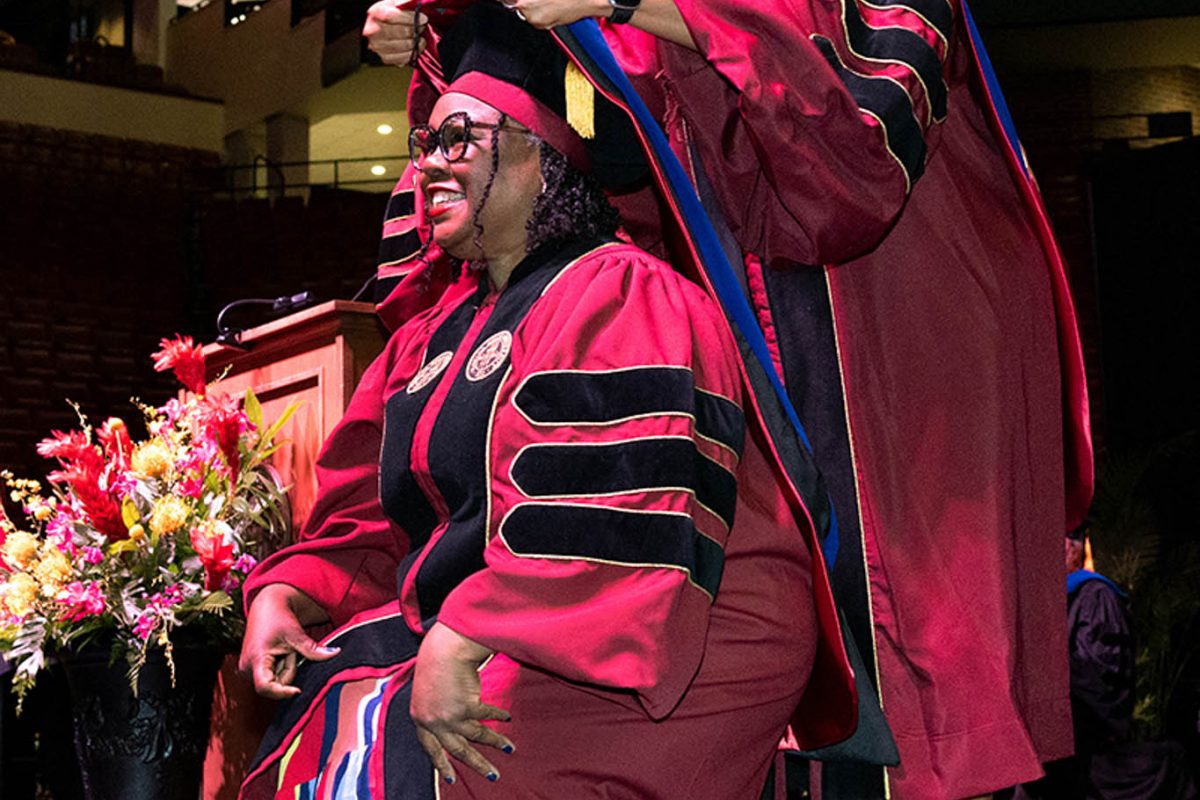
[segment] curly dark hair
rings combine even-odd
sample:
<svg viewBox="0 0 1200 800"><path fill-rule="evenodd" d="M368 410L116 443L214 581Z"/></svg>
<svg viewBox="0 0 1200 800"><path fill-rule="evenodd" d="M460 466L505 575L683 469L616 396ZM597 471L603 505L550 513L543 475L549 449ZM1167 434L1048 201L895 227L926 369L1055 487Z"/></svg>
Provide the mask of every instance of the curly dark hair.
<svg viewBox="0 0 1200 800"><path fill-rule="evenodd" d="M527 236L526 253L548 242L576 237L583 238L600 238L614 235L620 223L619 214L609 202L600 184L592 177L575 168L564 155L531 132L528 140L539 147L539 161L544 186L535 199L531 215L526 225ZM479 220L493 186L499 167L499 129L493 129L491 138L492 154L491 170L481 198L472 218L475 231L474 243L482 250L480 239L484 229ZM486 259L469 262L469 268L480 270L486 268ZM507 117L502 115L498 124L503 124Z"/></svg>
<svg viewBox="0 0 1200 800"><path fill-rule="evenodd" d="M539 158L544 187L535 200L531 216L527 224L527 250L532 250L549 241L571 237L601 238L613 235L620 224L618 212L609 202L601 186L592 176L584 174L570 164L565 156L545 142L538 140L540 144Z"/></svg>

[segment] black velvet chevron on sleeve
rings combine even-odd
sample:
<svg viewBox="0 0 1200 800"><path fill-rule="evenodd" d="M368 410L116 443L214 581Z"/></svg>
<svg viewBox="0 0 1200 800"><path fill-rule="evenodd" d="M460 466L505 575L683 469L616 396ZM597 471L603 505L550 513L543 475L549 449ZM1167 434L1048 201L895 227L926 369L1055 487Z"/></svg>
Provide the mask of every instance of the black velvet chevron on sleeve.
<svg viewBox="0 0 1200 800"><path fill-rule="evenodd" d="M563 501L526 503L514 508L502 525L503 536L516 554L581 558L634 565L657 564L684 568L696 584L713 596L724 564L721 545L698 530L689 515L566 502L571 500L642 492L687 491L728 526L732 526L737 494L736 478L730 470L703 454L692 437L651 435L613 442L559 442L530 445L518 453L510 472L516 487L530 499ZM693 372L681 367L646 366L608 371L560 371L532 374L520 387L513 403L533 424L547 426L602 425L663 415L693 416L697 435L741 455L745 424L741 407L727 398L695 388Z"/></svg>
<svg viewBox="0 0 1200 800"><path fill-rule="evenodd" d="M695 583L711 596L716 595L723 567L723 551L718 543L697 531L687 515L649 512L636 512L600 506L585 505L528 503L518 506L507 516L501 527L501 533L511 550L518 555L578 558L634 565L661 565L681 568L687 571Z"/></svg>

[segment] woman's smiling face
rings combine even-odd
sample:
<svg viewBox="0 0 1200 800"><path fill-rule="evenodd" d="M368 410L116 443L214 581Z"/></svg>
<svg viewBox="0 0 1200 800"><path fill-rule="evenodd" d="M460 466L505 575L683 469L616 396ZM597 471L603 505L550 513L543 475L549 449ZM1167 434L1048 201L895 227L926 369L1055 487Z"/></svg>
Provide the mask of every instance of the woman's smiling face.
<svg viewBox="0 0 1200 800"><path fill-rule="evenodd" d="M490 127L473 128L460 160L449 162L439 148L420 159L420 187L424 197L427 217L433 226L434 239L449 255L466 260L486 259L490 268L497 267L507 272L525 256L527 239L526 226L532 214L533 202L542 189L539 149L513 120L506 120L499 132ZM451 114L465 113L473 123L495 126L501 122L502 113L492 106L467 95L451 92L442 96L435 105L428 124L436 131ZM485 202L484 197L492 171L494 142L498 143L500 154L497 169ZM474 217L482 201L484 207L478 218L482 231L475 227Z"/></svg>

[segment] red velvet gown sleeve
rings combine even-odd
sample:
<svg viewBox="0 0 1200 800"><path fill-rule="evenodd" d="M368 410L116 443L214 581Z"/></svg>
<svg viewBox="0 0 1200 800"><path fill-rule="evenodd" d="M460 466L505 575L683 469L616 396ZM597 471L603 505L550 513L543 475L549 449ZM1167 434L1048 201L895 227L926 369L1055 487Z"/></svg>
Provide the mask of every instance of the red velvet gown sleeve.
<svg viewBox="0 0 1200 800"><path fill-rule="evenodd" d="M809 264L842 263L869 251L887 234L921 173L937 127L946 114L947 90L945 72L957 3L940 0L914 0L905 3L819 2L800 0L676 0L700 53L665 42L658 45L667 91L667 127L678 142L689 139L713 180L715 194L734 234L747 252Z"/></svg>
<svg viewBox="0 0 1200 800"><path fill-rule="evenodd" d="M699 667L732 512L743 430L736 351L717 309L701 290L634 248L615 244L566 272L547 289L513 337L510 372L499 391L489 447L490 505L484 568L461 583L443 602L439 622L517 661L574 681L635 692L647 714L658 719L674 708Z"/></svg>
<svg viewBox="0 0 1200 800"><path fill-rule="evenodd" d="M263 560L246 581L246 608L260 589L269 584L284 583L301 590L325 610L335 626L343 624L356 614L396 599L395 577L397 566L409 549L407 534L384 515L380 502L378 460L382 441L384 400L393 386L404 383L419 366L419 343L406 333L421 326L423 319L416 319L398 333L365 372L344 415L323 446L317 459L318 499L296 543Z"/></svg>

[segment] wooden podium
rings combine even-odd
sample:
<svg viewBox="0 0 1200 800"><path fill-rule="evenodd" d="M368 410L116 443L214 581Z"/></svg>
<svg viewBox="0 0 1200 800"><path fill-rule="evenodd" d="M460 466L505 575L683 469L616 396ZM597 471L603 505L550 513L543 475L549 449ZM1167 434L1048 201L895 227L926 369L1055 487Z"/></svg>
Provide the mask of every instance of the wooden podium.
<svg viewBox="0 0 1200 800"><path fill-rule="evenodd" d="M370 303L331 301L247 331L241 336L242 349L216 344L204 346L208 381L224 374L218 390L238 397L251 387L261 402L267 425L279 418L290 403L297 401L302 404L283 428L277 440L286 442L270 459L285 485L290 485L293 532L299 531L312 509L317 489L315 462L320 446L343 414L362 373L383 347L387 336ZM273 712L274 703L256 695L248 678L236 672L236 657L228 657L222 668L214 700L211 735L204 770L203 800L233 800Z"/></svg>

